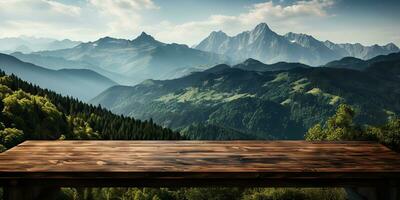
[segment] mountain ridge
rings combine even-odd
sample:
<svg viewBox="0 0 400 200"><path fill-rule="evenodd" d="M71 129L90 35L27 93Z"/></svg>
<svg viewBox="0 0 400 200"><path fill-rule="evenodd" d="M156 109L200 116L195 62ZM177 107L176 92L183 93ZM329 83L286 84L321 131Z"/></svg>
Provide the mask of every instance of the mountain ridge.
<svg viewBox="0 0 400 200"><path fill-rule="evenodd" d="M8 74L14 74L30 82L39 86L53 90L62 94L72 96L81 100L87 101L109 87L118 84L113 81L91 70L85 69L67 69L53 70L49 69L26 62L24 62L12 56L4 54L0 54L0 69Z"/></svg>
<svg viewBox="0 0 400 200"><path fill-rule="evenodd" d="M80 41L73 41L69 39L58 40L50 38L43 38L29 37L23 36L25 37L12 37L0 38L0 52L3 53L10 53L17 52L30 53L35 51L48 50L55 50L69 48L77 45L81 43Z"/></svg>
<svg viewBox="0 0 400 200"><path fill-rule="evenodd" d="M42 58L41 63L46 62L46 58L52 59L57 58L61 58L69 62L82 63L82 65L90 65L92 70L106 76L101 70L95 69L97 68L120 75L124 77L128 77L128 79L119 80L117 76L112 77L115 81L122 84L133 85L149 78L156 79L167 79L177 77L185 74L189 71L193 71L197 68L201 69L205 69L216 64L225 63L231 60L226 56L190 48L186 45L178 44L174 43L170 44L162 43L147 33L143 32L133 40L120 39L109 37L104 37L92 42L86 42L72 48L53 51L47 51L35 52L26 56L20 56L27 61L36 64L38 57ZM74 68L88 68L78 66Z"/></svg>
<svg viewBox="0 0 400 200"><path fill-rule="evenodd" d="M307 34L290 32L284 35L280 35L271 30L266 23L260 23L253 29L249 31L245 31L233 36L229 36L225 33L221 31L216 32L214 31L207 37L194 47L198 49L226 55L236 59L236 62L240 62L248 58L253 58L261 61L265 63L274 63L282 61L289 62L298 62L314 66L322 65L334 60L350 56L365 59L369 59L378 55L385 55L391 53L398 52L399 48L395 44L391 43L383 46L376 45L368 46L364 46L358 43L354 44L344 43L346 44L336 44L329 41L319 41L312 36Z"/></svg>

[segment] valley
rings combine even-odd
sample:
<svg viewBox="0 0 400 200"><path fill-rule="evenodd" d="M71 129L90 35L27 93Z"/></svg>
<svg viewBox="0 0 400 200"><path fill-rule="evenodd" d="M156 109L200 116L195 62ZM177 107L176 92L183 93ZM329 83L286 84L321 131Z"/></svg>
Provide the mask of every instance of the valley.
<svg viewBox="0 0 400 200"><path fill-rule="evenodd" d="M245 138L282 139L302 139L306 130L314 124L324 121L333 114L339 104L346 103L357 109L356 121L360 123L379 124L392 116L399 115L400 107L398 100L400 96L399 64L398 53L371 59L363 62L369 63L369 67L362 71L332 67L322 67L314 68L303 65L287 63L272 66L282 66L281 70L275 68L271 71L271 66L253 60L250 64L246 62L237 66L219 65L202 72L196 72L178 79L161 81L153 80L147 80L133 87L117 86L110 88L91 101L95 105L100 104L116 113L147 119L151 118L156 122L168 127L176 129L200 139L211 139L200 134L208 134L204 130L211 126L216 133L224 129L231 130L237 138L229 135L225 138L241 139ZM342 66L348 62L342 61L337 61L337 65ZM197 133L190 133L190 130L200 129ZM256 72L245 68L253 69L257 68ZM293 69L287 66L298 66Z"/></svg>

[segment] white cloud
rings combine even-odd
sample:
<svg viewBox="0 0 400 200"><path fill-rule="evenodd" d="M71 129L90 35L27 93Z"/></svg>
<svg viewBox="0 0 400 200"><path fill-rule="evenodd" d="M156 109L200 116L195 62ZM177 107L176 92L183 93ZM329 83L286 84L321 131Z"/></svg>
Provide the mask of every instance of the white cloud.
<svg viewBox="0 0 400 200"><path fill-rule="evenodd" d="M142 9L155 9L159 8L154 4L154 2L150 0L89 0L90 3L107 11L110 11L114 13L117 12L123 11L123 10L127 11L131 11L135 10L136 11Z"/></svg>
<svg viewBox="0 0 400 200"><path fill-rule="evenodd" d="M29 35L43 37L56 37L56 36L66 32L81 21L82 12L82 8L72 5L63 4L56 1L50 0L2 0L0 3L0 18L1 36L10 36Z"/></svg>
<svg viewBox="0 0 400 200"><path fill-rule="evenodd" d="M247 13L239 16L239 20L241 20L245 23L250 23L255 20L255 21L266 20L287 20L296 17L302 17L313 16L322 17L327 16L326 9L334 4L334 0L312 0L310 1L299 1L292 5L287 6L275 5L272 1L263 3L255 4L253 8Z"/></svg>
<svg viewBox="0 0 400 200"><path fill-rule="evenodd" d="M159 15L152 13L164 8L158 7L153 0L78 0L70 1L48 0L0 0L0 37L10 37L24 35L40 37L67 38L78 40L94 40L104 36L131 38L142 31L148 32L160 40L166 42L172 42L185 43L190 45L198 43L212 31L217 30L222 30L230 35L234 35L245 30L251 29L260 22L266 22L275 31L282 34L289 31L309 33L322 40L327 39L335 41L362 42L367 44L379 42L383 44L393 40L399 44L398 30L397 26L388 26L383 23L379 26L375 24L375 29L371 30L370 23L366 26L361 24L357 26L353 23L325 24L325 19L333 16L329 11L338 0L300 0L288 5L282 5L285 0L271 1L251 5L244 11L236 15L222 15L217 13L202 20L194 21L188 16L187 22L181 23L176 23L169 21L154 22ZM147 23L151 20L155 23ZM332 23L328 18L328 23Z"/></svg>
<svg viewBox="0 0 400 200"><path fill-rule="evenodd" d="M115 35L126 36L138 31L142 18L141 20L140 10L153 9L159 9L152 0L88 0L89 4L98 10L100 14L104 17L106 23L109 29L106 34Z"/></svg>
<svg viewBox="0 0 400 200"><path fill-rule="evenodd" d="M68 38L78 40L92 40L107 35L119 37L125 37L130 36L140 31L141 17L141 11L145 10L158 9L152 0L84 0L83 2L71 4L62 3L56 0L0 0L0 37L7 37L23 35L28 35L41 37Z"/></svg>
<svg viewBox="0 0 400 200"><path fill-rule="evenodd" d="M174 25L168 22L164 22L152 28L157 37L165 41L179 41L184 43L193 44L199 42L199 38L205 38L211 31L218 30L222 30L230 34L236 34L244 30L249 29L262 22L266 22L270 24L279 24L281 29L285 29L285 27L293 27L293 25L300 26L300 21L306 18L324 17L329 16L327 9L335 3L334 0L310 0L306 1L298 1L291 5L285 6L276 4L271 1L263 3L254 4L247 12L235 16L219 15L212 15L207 20L190 22Z"/></svg>
<svg viewBox="0 0 400 200"><path fill-rule="evenodd" d="M5 20L28 19L35 20L44 20L50 17L57 19L65 17L78 17L81 13L81 8L77 6L66 5L55 1L45 0L8 0L6 1L0 1L0 16L2 17L2 21Z"/></svg>

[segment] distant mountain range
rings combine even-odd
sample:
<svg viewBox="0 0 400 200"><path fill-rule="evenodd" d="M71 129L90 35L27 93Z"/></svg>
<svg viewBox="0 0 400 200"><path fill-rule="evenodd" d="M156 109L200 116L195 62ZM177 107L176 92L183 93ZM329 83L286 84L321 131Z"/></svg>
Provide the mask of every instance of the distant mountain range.
<svg viewBox="0 0 400 200"><path fill-rule="evenodd" d="M69 48L76 46L82 42L76 41L72 41L68 39L61 40L57 40L49 38L24 37L10 37L8 38L0 38L0 52L5 53L11 53L15 52L30 53L36 51L51 50L55 50Z"/></svg>
<svg viewBox="0 0 400 200"><path fill-rule="evenodd" d="M231 37L221 31L217 32L213 32L206 38L194 47L200 50L226 55L235 59L236 62L243 61L249 58L256 59L266 63L287 62L298 62L314 66L322 65L334 60L349 56L362 59L369 59L378 55L385 55L391 53L398 52L399 48L392 43L382 46L377 45L369 46L364 46L360 44L338 44L328 41L322 42L309 35L293 33L291 32L284 35L280 35L271 30L266 23L261 23L252 30L243 32L235 36Z"/></svg>
<svg viewBox="0 0 400 200"><path fill-rule="evenodd" d="M201 72L196 72L178 79L161 81L147 80L133 87L121 86L111 87L90 102L94 104L100 104L116 113L146 119L152 118L156 122L168 127L180 130L187 136L194 139L263 139L267 138L284 139L301 139L306 130L316 123L322 122L332 115L339 103L346 103L354 107L357 111L356 121L369 124L383 123L388 117L400 114L400 53L396 53L385 56L380 56L364 61L369 64L362 71L349 69L325 67L312 67L296 63L283 63L271 65L264 64L255 60L249 60L233 67L222 64ZM336 61L335 66L348 66L348 59Z"/></svg>
<svg viewBox="0 0 400 200"><path fill-rule="evenodd" d="M161 80L178 78L196 71L201 71L218 64L228 64L233 65L239 63L237 68L241 68L253 59L266 63L276 63L268 67L271 72L274 68L281 69L282 65L288 69L301 65L320 66L332 61L351 56L360 59L369 59L378 55L383 55L400 51L394 43L383 46L376 45L368 47L358 44L336 44L329 41L322 42L309 35L292 33L280 35L271 30L266 23L261 23L252 30L244 32L232 37L222 32L213 32L205 39L193 48L180 44L167 44L159 41L144 32L133 40L119 39L108 37L101 38L93 42L81 43L71 48L33 52L28 54L19 52L10 54L21 60L51 69L57 70L62 68L71 69L90 69L122 85L133 85L147 79L156 79ZM254 63L250 66L257 68Z"/></svg>
<svg viewBox="0 0 400 200"><path fill-rule="evenodd" d="M150 78L155 79L166 79L178 77L187 73L188 69L194 69L188 71L193 71L197 68L203 70L216 64L228 62L228 57L195 49L190 48L186 45L176 44L167 44L157 41L151 36L143 32L142 34L133 40L117 39L109 37L102 38L93 42L83 43L73 48L53 51L46 51L36 52L28 55L20 54L12 54L25 61L53 68L57 66L75 66L75 68L87 68L95 71L114 80L119 83L131 85Z"/></svg>
<svg viewBox="0 0 400 200"><path fill-rule="evenodd" d="M52 70L29 63L24 62L12 56L4 54L0 54L0 69L8 74L14 74L23 79L39 86L45 88L55 91L64 95L69 95L84 101L87 101L106 89L117 84L113 81L93 71L85 69L68 69Z"/></svg>
<svg viewBox="0 0 400 200"><path fill-rule="evenodd" d="M67 69L88 69L96 72L112 80L117 80L119 84L124 83L130 83L131 79L127 76L109 71L87 62L81 61L68 60L64 58L60 57L47 56L43 56L39 54L24 54L20 52L17 52L9 54L25 62L27 62L50 69L54 70Z"/></svg>

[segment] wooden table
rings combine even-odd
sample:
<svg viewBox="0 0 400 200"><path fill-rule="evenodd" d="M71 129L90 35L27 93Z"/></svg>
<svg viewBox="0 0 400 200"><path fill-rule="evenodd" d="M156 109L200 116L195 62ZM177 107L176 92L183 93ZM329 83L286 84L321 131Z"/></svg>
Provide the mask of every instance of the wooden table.
<svg viewBox="0 0 400 200"><path fill-rule="evenodd" d="M400 182L400 155L377 143L365 142L316 142L294 141L27 141L5 152L0 154L0 183L5 189L5 199L19 199L42 195L43 187L48 194L49 188L70 187L124 187L141 186L156 187L197 186L296 187L372 187L384 189L375 195L385 195L390 194L393 199L396 192L390 188L398 187Z"/></svg>

